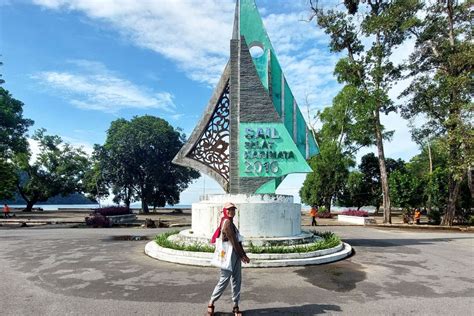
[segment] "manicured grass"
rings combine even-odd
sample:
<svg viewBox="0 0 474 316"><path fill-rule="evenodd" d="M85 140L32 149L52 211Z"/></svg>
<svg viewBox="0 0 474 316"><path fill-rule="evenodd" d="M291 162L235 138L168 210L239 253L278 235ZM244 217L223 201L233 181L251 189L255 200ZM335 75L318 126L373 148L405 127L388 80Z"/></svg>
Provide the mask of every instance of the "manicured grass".
<svg viewBox="0 0 474 316"><path fill-rule="evenodd" d="M168 240L168 237L180 233L176 230L174 231L166 232L156 236L155 241L159 246L176 250L188 251L197 252L210 252L210 253L214 252L215 247L210 245L205 245L198 243L193 244L189 245L185 245L184 243L180 243Z"/></svg>
<svg viewBox="0 0 474 316"><path fill-rule="evenodd" d="M281 246L256 246L251 243L247 249L249 253L257 254L270 253L303 253L326 249L332 248L340 244L341 242L340 238L332 232L316 232L314 233L324 239L307 245ZM178 231L170 231L156 236L155 241L159 246L176 250L199 252L214 252L215 246L197 243L190 245L186 245L182 243L175 242L168 240L169 236L180 233Z"/></svg>
<svg viewBox="0 0 474 316"><path fill-rule="evenodd" d="M284 246L268 246L264 247L252 245L251 243L248 249L250 253L260 254L265 253L303 253L316 251L335 247L341 243L340 237L331 232L313 232L324 239L313 243L304 245Z"/></svg>

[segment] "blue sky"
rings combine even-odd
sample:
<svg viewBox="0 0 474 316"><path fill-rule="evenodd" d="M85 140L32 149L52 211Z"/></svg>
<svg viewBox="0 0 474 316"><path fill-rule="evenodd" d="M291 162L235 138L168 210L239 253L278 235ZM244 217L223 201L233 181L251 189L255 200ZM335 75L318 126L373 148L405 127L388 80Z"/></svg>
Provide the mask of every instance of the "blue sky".
<svg viewBox="0 0 474 316"><path fill-rule="evenodd" d="M72 144L91 151L94 143L102 144L111 121L121 117L129 119L136 115L148 114L164 118L173 125L182 128L189 136L204 109L229 56L229 40L231 36L234 8L234 0L155 0L151 1L113 0L92 1L88 0L0 0L0 53L4 64L0 71L6 81L4 87L25 104L24 115L36 122L31 130L43 127L50 133L59 135ZM307 113L308 104L312 113L329 105L340 88L332 73L338 57L327 49L328 38L315 24L306 21L310 13L306 0L257 0L256 2L285 74L303 113ZM408 124L395 113L382 119L388 129L395 130L394 140L386 145L386 156L408 160L419 148L411 141ZM182 193L181 204L189 204L198 200L200 194L222 192L214 181L207 177L198 180ZM277 192L296 195L304 179L304 175L292 175L285 180ZM411 50L410 42L394 53L394 61L401 62ZM402 83L394 87L391 95L396 96L407 83ZM375 152L375 148L366 148L359 153L358 157L368 152Z"/></svg>

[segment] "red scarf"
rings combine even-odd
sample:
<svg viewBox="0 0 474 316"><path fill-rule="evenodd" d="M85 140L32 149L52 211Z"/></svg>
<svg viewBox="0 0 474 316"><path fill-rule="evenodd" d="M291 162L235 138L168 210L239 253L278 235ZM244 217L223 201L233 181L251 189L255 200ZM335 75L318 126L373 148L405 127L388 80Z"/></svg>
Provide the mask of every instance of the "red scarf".
<svg viewBox="0 0 474 316"><path fill-rule="evenodd" d="M213 235L210 242L213 244L215 243L217 238L220 236L222 228L223 223L225 219L232 221L232 218L228 216L228 210L225 208L223 208L223 217L221 218L220 223Z"/></svg>

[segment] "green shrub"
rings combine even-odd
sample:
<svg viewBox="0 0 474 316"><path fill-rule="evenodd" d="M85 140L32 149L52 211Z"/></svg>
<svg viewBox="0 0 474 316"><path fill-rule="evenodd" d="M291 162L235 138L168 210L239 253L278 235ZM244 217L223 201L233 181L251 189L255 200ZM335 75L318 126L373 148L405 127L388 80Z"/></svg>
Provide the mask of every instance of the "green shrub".
<svg viewBox="0 0 474 316"><path fill-rule="evenodd" d="M307 245L281 246L256 246L251 243L248 248L248 252L256 254L269 253L303 253L326 249L335 247L341 243L340 237L331 232L316 232L314 233L324 239ZM176 230L163 233L155 237L155 242L162 247L176 250L198 252L214 252L215 248L214 246L197 243L189 245L168 240L169 236L180 233Z"/></svg>
<svg viewBox="0 0 474 316"><path fill-rule="evenodd" d="M427 215L430 224L439 225L441 222L441 213L439 210L433 209L427 214Z"/></svg>
<svg viewBox="0 0 474 316"><path fill-rule="evenodd" d="M175 231L171 231L160 234L155 237L155 241L159 246L176 250L186 251L199 252L214 252L215 247L214 246L197 243L189 245L168 240L168 237L180 233L176 229Z"/></svg>
<svg viewBox="0 0 474 316"><path fill-rule="evenodd" d="M324 239L313 243L305 245L283 246L256 246L250 243L249 248L249 252L257 254L268 253L303 253L327 249L335 247L341 243L340 237L331 232L316 232L314 233Z"/></svg>
<svg viewBox="0 0 474 316"><path fill-rule="evenodd" d="M469 220L469 226L474 226L474 215L470 215Z"/></svg>

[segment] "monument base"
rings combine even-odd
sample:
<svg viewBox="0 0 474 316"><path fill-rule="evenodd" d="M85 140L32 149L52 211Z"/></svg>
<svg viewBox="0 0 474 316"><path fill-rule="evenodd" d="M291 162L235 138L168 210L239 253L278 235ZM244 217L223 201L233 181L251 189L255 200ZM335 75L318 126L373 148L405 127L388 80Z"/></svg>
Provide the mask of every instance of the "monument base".
<svg viewBox="0 0 474 316"><path fill-rule="evenodd" d="M197 203L192 203L192 226L191 233L194 237L210 239L215 230L219 225L223 207L226 202L231 202L235 204L237 208L234 223L239 230L241 235L246 239L266 239L295 237L301 235L301 205L293 202L293 196L270 194L219 194L217 195L207 195L204 199Z"/></svg>
<svg viewBox="0 0 474 316"><path fill-rule="evenodd" d="M273 253L255 254L250 252L251 245L259 247L277 246L281 247L297 245L308 245L318 241L322 238L310 232L301 232L301 205L293 202L293 197L285 195L255 194L250 195L242 194L209 195L203 200L192 205L192 228L168 237L169 240L178 244L193 245L200 244L209 246L210 238L219 224L223 207L226 202L233 202L237 208L234 222L244 239L243 244L252 263L242 266L247 267L275 267L320 264L339 260L348 256L353 252L349 244L342 243L333 248L301 253ZM145 253L151 257L165 261L182 264L202 266L211 266L210 261L213 253L184 251L160 247L155 241L150 241L145 248Z"/></svg>
<svg viewBox="0 0 474 316"><path fill-rule="evenodd" d="M248 238L244 236L243 246L248 248L251 244L255 246L263 246L267 247L272 246L287 246L307 244L318 241L321 238L309 232L301 232L300 234L295 236L279 237L252 237ZM188 229L182 231L178 234L170 236L171 237L167 238L174 242L187 245L202 244L209 245L210 237L204 237L194 236L192 229Z"/></svg>

